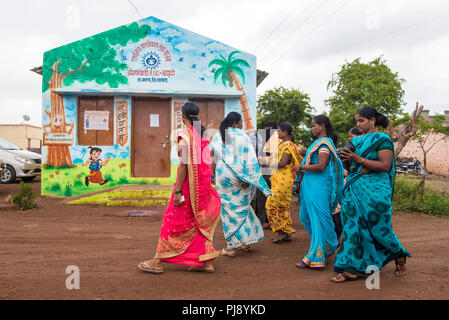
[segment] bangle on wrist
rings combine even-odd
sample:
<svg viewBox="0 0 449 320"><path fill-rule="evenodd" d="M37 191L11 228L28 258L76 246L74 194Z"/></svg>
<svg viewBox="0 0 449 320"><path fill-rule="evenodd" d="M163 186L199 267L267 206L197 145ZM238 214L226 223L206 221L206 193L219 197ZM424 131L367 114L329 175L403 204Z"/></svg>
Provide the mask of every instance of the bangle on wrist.
<svg viewBox="0 0 449 320"><path fill-rule="evenodd" d="M364 158L362 158L362 160L360 164L363 165L366 159Z"/></svg>

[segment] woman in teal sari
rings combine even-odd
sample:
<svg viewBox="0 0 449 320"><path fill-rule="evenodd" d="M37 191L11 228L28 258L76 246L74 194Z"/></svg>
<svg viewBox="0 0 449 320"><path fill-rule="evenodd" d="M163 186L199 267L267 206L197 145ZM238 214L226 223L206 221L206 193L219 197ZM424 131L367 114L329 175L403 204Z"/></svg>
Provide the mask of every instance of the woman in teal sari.
<svg viewBox="0 0 449 320"><path fill-rule="evenodd" d="M392 214L391 200L395 174L394 157L394 146L392 140L387 134L378 132L376 127L380 125L386 129L389 120L374 108L366 106L358 110L355 116L358 128L363 135L352 138L352 143L355 147L355 153L345 148L340 154L349 172L341 203L341 215L343 226L342 244L335 260L334 271L338 274L330 280L337 283L356 279L360 276L367 276L366 272L369 267L374 266L379 269L395 259L395 274L400 277L406 273L406 257L411 255L403 248L393 230L391 218Z"/></svg>
<svg viewBox="0 0 449 320"><path fill-rule="evenodd" d="M295 265L299 268L304 268L323 269L325 266L325 257L331 255L336 251L338 244L338 240L335 230L335 226L332 218L332 214L338 205L343 190L344 182L343 166L337 155L337 150L335 146L338 138L330 122L329 118L323 115L318 115L312 121L311 131L315 140L308 150L300 166L296 167L297 172L301 171L304 172L300 192L300 220L308 232L311 236L311 245L307 255Z"/></svg>
<svg viewBox="0 0 449 320"><path fill-rule="evenodd" d="M250 139L242 129L242 117L239 113L231 112L221 124L219 131L212 140L211 145L216 163L213 164L213 172L215 176L216 188L220 196L222 204L222 220L224 236L228 247L221 251L220 255L233 258L236 254L236 249L250 250L249 245L264 240L264 233L262 225L251 206L251 186L255 186L267 196L272 194L262 175L256 154Z"/></svg>

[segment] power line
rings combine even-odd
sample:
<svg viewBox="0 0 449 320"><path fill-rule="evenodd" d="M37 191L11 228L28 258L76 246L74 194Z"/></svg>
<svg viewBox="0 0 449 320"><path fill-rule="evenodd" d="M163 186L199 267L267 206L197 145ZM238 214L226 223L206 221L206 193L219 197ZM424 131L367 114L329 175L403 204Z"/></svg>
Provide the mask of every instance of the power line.
<svg viewBox="0 0 449 320"><path fill-rule="evenodd" d="M320 28L334 16L346 6L352 0L347 0L346 2L335 10L328 16L317 26L302 38L293 46L288 49L289 50L284 51L278 59L274 62L272 66L276 64L282 59L285 54L286 53L293 50L308 37L315 32Z"/></svg>
<svg viewBox="0 0 449 320"><path fill-rule="evenodd" d="M302 21L297 27L290 32L285 34L287 35L284 37L279 38L274 47L281 42L290 36L294 32L295 32L309 20L319 9L321 9L328 0L323 0L318 7L317 7L303 20ZM312 3L314 2L310 3L310 4L314 4ZM307 9L311 6L309 5L309 6Z"/></svg>
<svg viewBox="0 0 449 320"><path fill-rule="evenodd" d="M414 24L409 25L391 32L385 34L373 39L353 45L348 47L343 48L341 48L345 50L350 49L372 43L381 39L388 37L415 27L421 25L436 21L449 15L449 11L447 13L430 18Z"/></svg>
<svg viewBox="0 0 449 320"><path fill-rule="evenodd" d="M139 10L138 9L135 5L131 0L128 0L128 2L134 9L139 16L139 17L143 19L143 17Z"/></svg>
<svg viewBox="0 0 449 320"><path fill-rule="evenodd" d="M292 11L290 11L288 15L274 28L266 38L264 38L254 50L254 52L258 50L262 46L263 48L263 46L266 42L274 33L296 10L302 3L303 2L298 2L298 3L294 8Z"/></svg>

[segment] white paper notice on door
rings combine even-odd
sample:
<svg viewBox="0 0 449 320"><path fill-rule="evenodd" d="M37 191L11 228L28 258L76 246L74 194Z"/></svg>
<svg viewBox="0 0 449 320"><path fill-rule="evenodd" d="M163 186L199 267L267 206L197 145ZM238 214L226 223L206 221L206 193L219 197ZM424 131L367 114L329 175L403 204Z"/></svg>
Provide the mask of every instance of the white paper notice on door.
<svg viewBox="0 0 449 320"><path fill-rule="evenodd" d="M160 126L159 121L159 114L151 114L150 117L150 127L158 128Z"/></svg>

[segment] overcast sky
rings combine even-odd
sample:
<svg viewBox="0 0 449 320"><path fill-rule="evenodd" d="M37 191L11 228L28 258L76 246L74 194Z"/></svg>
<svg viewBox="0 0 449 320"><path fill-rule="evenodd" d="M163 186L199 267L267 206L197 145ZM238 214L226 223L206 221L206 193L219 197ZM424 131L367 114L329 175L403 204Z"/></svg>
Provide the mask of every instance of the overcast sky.
<svg viewBox="0 0 449 320"><path fill-rule="evenodd" d="M257 56L259 69L269 72L269 76L258 89L258 95L277 86L298 88L311 95L311 103L316 109L316 113L328 111L323 101L331 94L326 88L332 74L338 71L345 62L360 57L363 63L383 55L391 69L407 82L404 84L406 105L403 109L410 112L418 101L433 113L441 113L449 107L449 2L441 0L416 1L410 0L233 0L222 1L202 0L166 0L162 1L144 0L132 0L137 12L129 0L16 0L2 3L0 15L0 84L2 96L0 102L1 114L0 123L21 123L24 113L31 117L30 124L41 126L41 77L29 71L33 67L42 65L43 52L56 47L150 16L158 18L253 54Z"/></svg>

